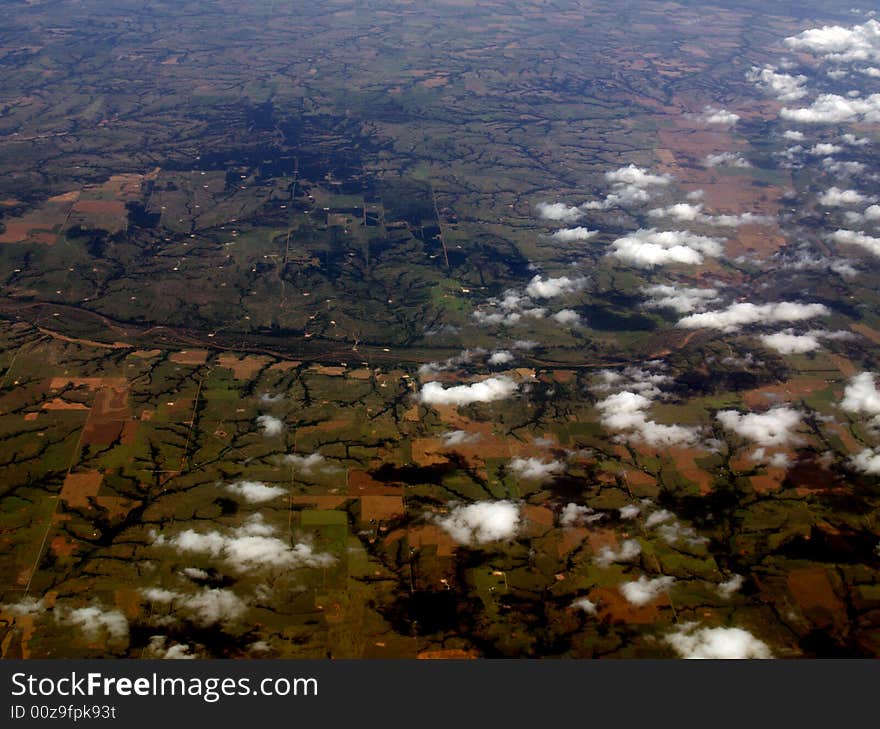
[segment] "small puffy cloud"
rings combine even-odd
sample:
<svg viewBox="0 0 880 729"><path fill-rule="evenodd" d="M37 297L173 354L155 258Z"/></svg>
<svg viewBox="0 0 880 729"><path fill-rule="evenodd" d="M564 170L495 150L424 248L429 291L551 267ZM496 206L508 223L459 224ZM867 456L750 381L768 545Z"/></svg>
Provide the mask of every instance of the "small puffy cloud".
<svg viewBox="0 0 880 729"><path fill-rule="evenodd" d="M515 357L509 350L497 350L490 355L487 361L488 364L492 366L499 366L508 364L514 361Z"/></svg>
<svg viewBox="0 0 880 729"><path fill-rule="evenodd" d="M670 644L681 657L691 659L768 659L773 657L768 646L747 631L739 628L699 628L695 622L682 625L679 629L665 637L666 642Z"/></svg>
<svg viewBox="0 0 880 729"><path fill-rule="evenodd" d="M742 575L736 574L732 574L728 579L720 583L716 587L717 591L721 597L728 599L735 593L740 590L744 583L744 579Z"/></svg>
<svg viewBox="0 0 880 729"><path fill-rule="evenodd" d="M846 244L858 246L877 256L880 256L880 238L867 235L863 233L843 229L839 229L830 235L829 239L833 242L840 244Z"/></svg>
<svg viewBox="0 0 880 729"><path fill-rule="evenodd" d="M749 168L753 165L740 154L729 152L720 153L707 155L704 160L704 164L708 167L715 167L724 166L736 168Z"/></svg>
<svg viewBox="0 0 880 729"><path fill-rule="evenodd" d="M646 169L630 163L630 165L605 173L606 180L612 185L630 185L643 188L655 186L667 186L672 180L671 176L667 174L654 174Z"/></svg>
<svg viewBox="0 0 880 729"><path fill-rule="evenodd" d="M592 201L583 205L582 209L607 209L622 206L628 206L641 204L650 200L654 190L670 184L672 177L666 174L654 174L644 168L632 164L604 174L611 186L611 192L601 201Z"/></svg>
<svg viewBox="0 0 880 729"><path fill-rule="evenodd" d="M564 326L574 326L580 323L581 317L579 313L571 309L563 309L551 315L551 319Z"/></svg>
<svg viewBox="0 0 880 729"><path fill-rule="evenodd" d="M880 205L875 204L870 206L864 211L863 216L866 220L873 221L880 221Z"/></svg>
<svg viewBox="0 0 880 729"><path fill-rule="evenodd" d="M243 499L246 503L263 503L274 499L286 493L286 489L276 486L269 486L262 482L254 481L238 481L224 487L224 490Z"/></svg>
<svg viewBox="0 0 880 729"><path fill-rule="evenodd" d="M632 504L619 508L620 519L629 520L634 519L641 513L641 509L639 506Z"/></svg>
<svg viewBox="0 0 880 729"><path fill-rule="evenodd" d="M668 591L670 587L674 584L675 578L671 576L662 576L651 579L641 575L637 580L626 582L620 585L620 591L627 601L634 605L639 606L645 605L655 600L663 593Z"/></svg>
<svg viewBox="0 0 880 729"><path fill-rule="evenodd" d="M816 156L826 156L836 154L844 150L838 145L827 143L817 143L807 151L807 153Z"/></svg>
<svg viewBox="0 0 880 729"><path fill-rule="evenodd" d="M674 520L675 516L671 511L664 509L652 512L645 521L645 528L650 529L663 524L668 523Z"/></svg>
<svg viewBox="0 0 880 729"><path fill-rule="evenodd" d="M704 107L701 118L704 123L730 127L734 125L741 118L737 114L721 108L716 108L708 105Z"/></svg>
<svg viewBox="0 0 880 729"><path fill-rule="evenodd" d="M92 606L68 610L58 611L59 620L64 623L76 627L82 631L86 638L92 641L100 641L107 640L120 641L128 639L129 629L129 624L124 614L119 609L105 610L98 606Z"/></svg>
<svg viewBox="0 0 880 729"><path fill-rule="evenodd" d="M144 658L172 660L173 659L195 659L197 656L191 652L191 647L185 644L175 643L168 640L167 636L161 635L151 636L143 655Z"/></svg>
<svg viewBox="0 0 880 729"><path fill-rule="evenodd" d="M287 454L281 459L283 463L292 467L299 472L305 475L308 475L324 467L325 459L320 453L313 453L305 456L296 454Z"/></svg>
<svg viewBox="0 0 880 729"><path fill-rule="evenodd" d="M485 403L497 401L511 397L518 389L517 383L509 377L503 376L492 377L469 385L459 385L445 388L438 382L429 382L424 384L419 394L419 400L423 403L429 405L451 405L462 406L474 403Z"/></svg>
<svg viewBox="0 0 880 729"><path fill-rule="evenodd" d="M594 522L602 519L604 514L595 514L594 510L589 507L579 505L573 502L567 504L562 510L560 514L559 522L562 527L571 527Z"/></svg>
<svg viewBox="0 0 880 729"><path fill-rule="evenodd" d="M256 420L257 424L263 429L263 434L268 437L277 436L284 430L284 424L282 420L274 416L264 414L257 417Z"/></svg>
<svg viewBox="0 0 880 729"><path fill-rule="evenodd" d="M824 305L816 303L804 304L793 302L778 302L759 305L744 302L733 304L722 310L691 314L678 321L677 326L690 329L703 328L719 329L726 332L733 332L747 325L802 321L819 316L826 316L831 313Z"/></svg>
<svg viewBox="0 0 880 729"><path fill-rule="evenodd" d="M850 459L851 465L857 470L863 473L871 475L880 475L880 452L876 449L864 449Z"/></svg>
<svg viewBox="0 0 880 729"><path fill-rule="evenodd" d="M551 238L561 242L579 242L589 240L599 233L598 231L590 230L585 227L577 227L573 228L567 228L561 229L552 234Z"/></svg>
<svg viewBox="0 0 880 729"><path fill-rule="evenodd" d="M795 141L801 141L805 139L805 136L803 132L796 130L787 130L783 133L783 137L788 140Z"/></svg>
<svg viewBox="0 0 880 729"><path fill-rule="evenodd" d="M780 332L759 337L762 342L766 346L782 354L795 354L811 352L817 349L821 346L817 336L810 334L797 335L790 330Z"/></svg>
<svg viewBox="0 0 880 729"><path fill-rule="evenodd" d="M747 74L747 79L758 86L762 91L782 101L795 101L804 97L807 93L805 86L808 77L801 75L794 76L786 73L780 73L774 66L767 66L760 68L753 66Z"/></svg>
<svg viewBox="0 0 880 729"><path fill-rule="evenodd" d="M858 205L873 201L873 198L864 195L856 190L850 189L842 189L835 186L830 188L816 198L821 205L828 207L832 207Z"/></svg>
<svg viewBox="0 0 880 729"><path fill-rule="evenodd" d="M573 609L580 610L590 615L595 615L597 611L597 607L595 603L587 598L579 598L572 602L571 606Z"/></svg>
<svg viewBox="0 0 880 729"><path fill-rule="evenodd" d="M817 97L809 107L793 109L785 107L779 112L782 118L795 122L813 124L837 124L845 122L857 122L861 121L872 123L880 120L880 94L873 94L863 99L859 98L849 98L833 94L822 94Z"/></svg>
<svg viewBox="0 0 880 729"><path fill-rule="evenodd" d="M795 431L800 427L803 415L801 411L785 406L779 406L762 413L748 413L744 414L734 410L719 411L715 416L725 428L734 432L740 436L756 443L761 446L783 446L793 443L801 442Z"/></svg>
<svg viewBox="0 0 880 729"><path fill-rule="evenodd" d="M459 543L471 545L513 539L520 525L520 514L518 505L511 501L503 500L493 502L485 501L454 507L448 515L437 520L437 523Z"/></svg>
<svg viewBox="0 0 880 729"><path fill-rule="evenodd" d="M624 562L633 562L641 553L641 545L636 539L627 539L615 550L608 546L603 547L595 557L596 564L604 568L613 563Z"/></svg>
<svg viewBox="0 0 880 729"><path fill-rule="evenodd" d="M811 52L827 60L839 62L870 62L880 60L880 23L872 19L865 23L848 28L841 26L826 26L806 30L795 36L787 37L784 41L785 45L794 50Z"/></svg>
<svg viewBox="0 0 880 729"><path fill-rule="evenodd" d="M563 463L551 460L546 462L541 459L535 457L515 458L509 462L508 469L518 478L526 480L546 481L550 480L564 471L565 467Z"/></svg>
<svg viewBox="0 0 880 729"><path fill-rule="evenodd" d="M569 206L562 203L553 203L541 202L536 205L537 212L542 219L554 221L567 222L575 222L584 215L583 211L579 208L575 206Z"/></svg>
<svg viewBox="0 0 880 729"><path fill-rule="evenodd" d="M525 290L527 295L533 298L550 298L575 291L581 288L585 283L584 279L572 279L566 276L555 278L550 278L544 279L540 275L536 275L527 286Z"/></svg>
<svg viewBox="0 0 880 729"><path fill-rule="evenodd" d="M715 257L720 256L723 250L720 239L695 234L688 231L659 231L652 228L638 230L626 236L619 238L612 243L609 255L641 268L652 268L663 264L676 263L694 265L701 264L706 256Z"/></svg>
<svg viewBox="0 0 880 729"><path fill-rule="evenodd" d="M880 394L875 383L875 374L870 372L862 372L852 377L844 390L844 397L840 404L841 408L848 412L871 415L872 416L880 415Z"/></svg>
<svg viewBox="0 0 880 729"><path fill-rule="evenodd" d="M689 313L703 310L708 304L718 301L718 291L713 288L707 288L677 287L669 285L655 285L641 289L651 297L645 302L645 306L651 308L670 308L681 314Z"/></svg>
<svg viewBox="0 0 880 729"><path fill-rule="evenodd" d="M871 139L864 137L857 137L851 133L844 133L841 137L842 141L846 144L852 146L865 146L871 144Z"/></svg>
<svg viewBox="0 0 880 729"><path fill-rule="evenodd" d="M447 447L452 447L460 445L471 444L479 441L482 436L478 433L473 433L463 430L455 430L442 434L443 445Z"/></svg>

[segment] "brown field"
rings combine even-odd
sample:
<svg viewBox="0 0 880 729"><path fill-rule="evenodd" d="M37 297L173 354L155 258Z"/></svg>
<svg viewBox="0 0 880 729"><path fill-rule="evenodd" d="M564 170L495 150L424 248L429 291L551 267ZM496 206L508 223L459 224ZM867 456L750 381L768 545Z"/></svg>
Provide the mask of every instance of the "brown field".
<svg viewBox="0 0 880 729"><path fill-rule="evenodd" d="M208 350L198 349L184 350L171 354L169 358L172 362L179 364L194 366L205 365L209 354Z"/></svg>
<svg viewBox="0 0 880 729"><path fill-rule="evenodd" d="M249 380L269 363L271 359L267 357L249 355L239 359L235 354L223 353L218 358L218 365L221 367L231 369L236 380Z"/></svg>
<svg viewBox="0 0 880 729"><path fill-rule="evenodd" d="M97 497L104 477L100 471L87 471L89 472L67 474L60 495L62 500L72 507L91 508L89 497Z"/></svg>
<svg viewBox="0 0 880 729"><path fill-rule="evenodd" d="M362 495L360 499L361 509L361 521L385 521L396 517L403 516L405 512L403 497L399 495Z"/></svg>

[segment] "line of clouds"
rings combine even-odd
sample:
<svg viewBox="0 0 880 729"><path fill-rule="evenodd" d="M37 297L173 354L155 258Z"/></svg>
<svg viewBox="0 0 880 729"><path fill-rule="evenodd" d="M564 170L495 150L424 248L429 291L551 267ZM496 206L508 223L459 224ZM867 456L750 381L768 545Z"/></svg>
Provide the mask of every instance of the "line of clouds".
<svg viewBox="0 0 880 729"><path fill-rule="evenodd" d="M692 314L678 321L677 326L690 329L705 328L718 329L725 332L734 332L748 325L803 321L820 316L828 316L831 312L826 306L816 303L805 304L794 302L777 302L758 305L746 302L730 304L726 309Z"/></svg>
<svg viewBox="0 0 880 729"><path fill-rule="evenodd" d="M428 382L423 385L418 397L420 402L427 405L451 405L462 406L477 403L484 403L493 402L509 398L515 394L520 386L510 377L500 375L467 385L457 385L446 388L439 382Z"/></svg>
<svg viewBox="0 0 880 729"><path fill-rule="evenodd" d="M223 532L215 529L203 533L189 528L167 539L164 535L157 535L152 542L156 546L169 546L181 553L203 554L222 561L235 571L241 573L268 568L328 567L336 561L332 555L315 551L311 544L303 542L290 546L287 541L275 536L276 529L265 522L261 514L254 514L247 518L242 525Z"/></svg>

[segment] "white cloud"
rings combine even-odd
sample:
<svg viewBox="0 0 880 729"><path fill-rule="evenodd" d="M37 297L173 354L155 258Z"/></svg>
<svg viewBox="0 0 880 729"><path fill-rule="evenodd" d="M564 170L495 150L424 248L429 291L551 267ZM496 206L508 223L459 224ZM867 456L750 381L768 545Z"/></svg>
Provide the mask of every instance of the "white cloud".
<svg viewBox="0 0 880 729"><path fill-rule="evenodd" d="M880 256L880 238L849 230L839 229L829 236L830 241L840 244L848 244L858 246L877 256Z"/></svg>
<svg viewBox="0 0 880 729"><path fill-rule="evenodd" d="M280 393L273 395L267 392L263 392L259 397L260 402L270 404L277 403L284 400L284 394Z"/></svg>
<svg viewBox="0 0 880 729"><path fill-rule="evenodd" d="M873 449L864 449L850 459L851 464L857 470L870 475L876 475L880 474L880 451Z"/></svg>
<svg viewBox="0 0 880 729"><path fill-rule="evenodd" d="M667 523L675 519L675 515L671 511L664 509L652 512L645 521L645 528L650 529L662 524Z"/></svg>
<svg viewBox="0 0 880 729"><path fill-rule="evenodd" d="M575 222L584 215L583 211L579 208L575 206L569 206L562 203L552 203L542 202L535 205L539 215L542 219L563 222Z"/></svg>
<svg viewBox="0 0 880 729"><path fill-rule="evenodd" d="M626 432L632 440L645 443L653 447L666 446L683 446L687 447L696 445L699 439L699 429L691 427L661 424L649 419L646 412L652 401L643 394L630 391L621 391L598 402L597 407L601 414L601 423L607 428Z"/></svg>
<svg viewBox="0 0 880 729"><path fill-rule="evenodd" d="M864 211L863 215L866 220L873 221L880 221L880 205L875 204L870 206Z"/></svg>
<svg viewBox="0 0 880 729"><path fill-rule="evenodd" d="M749 168L753 165L738 153L725 152L707 155L704 160L704 164L708 167L713 167L724 166L736 168Z"/></svg>
<svg viewBox="0 0 880 729"><path fill-rule="evenodd" d="M782 354L787 354L806 353L818 349L821 345L818 339L815 335L808 334L800 335L795 334L790 330L767 335L762 335L760 338L764 345Z"/></svg>
<svg viewBox="0 0 880 729"><path fill-rule="evenodd" d="M651 579L641 576L638 580L626 582L620 585L620 593L632 604L638 606L645 605L655 600L663 593L667 591L675 583L675 578L671 576L663 576Z"/></svg>
<svg viewBox="0 0 880 729"><path fill-rule="evenodd" d="M804 140L805 136L803 132L796 130L786 130L783 134L783 138L794 141L800 141Z"/></svg>
<svg viewBox="0 0 880 729"><path fill-rule="evenodd" d="M620 508L619 510L620 518L626 520L634 519L640 514L641 510L639 506L632 504Z"/></svg>
<svg viewBox="0 0 880 729"><path fill-rule="evenodd" d="M261 415L256 418L257 423L263 430L263 434L268 437L277 436L284 430L284 424L282 420L276 417L269 415Z"/></svg>
<svg viewBox="0 0 880 729"><path fill-rule="evenodd" d="M835 160L829 157L822 160L822 167L829 173L845 177L862 174L866 170L866 166L862 163L857 161L845 161Z"/></svg>
<svg viewBox="0 0 880 729"><path fill-rule="evenodd" d="M648 211L649 216L655 218L668 218L676 222L696 222L711 225L726 227L735 227L746 224L764 224L773 220L767 216L763 216L748 212L736 215L711 215L703 212L703 204L677 203L663 208L656 208Z"/></svg>
<svg viewBox="0 0 880 729"><path fill-rule="evenodd" d="M654 186L666 186L671 182L672 178L669 174L654 174L643 168L631 164L613 171L606 172L605 177L608 182L613 185L631 185L644 188Z"/></svg>
<svg viewBox="0 0 880 729"><path fill-rule="evenodd" d="M573 326L579 324L581 320L580 314L571 309L563 309L551 315L551 319L564 326Z"/></svg>
<svg viewBox="0 0 880 729"><path fill-rule="evenodd" d="M839 26L827 26L809 29L797 35L786 38L784 42L789 48L810 52L818 55L824 59L839 62L861 61L868 62L880 60L880 23L872 19L861 25L856 25L851 28Z"/></svg>
<svg viewBox="0 0 880 729"><path fill-rule="evenodd" d="M840 152L844 149L837 145L829 143L817 143L807 151L807 153L816 156L823 156L832 155Z"/></svg>
<svg viewBox="0 0 880 729"><path fill-rule="evenodd" d="M704 107L701 119L708 124L715 124L727 127L733 126L740 118L740 116L725 109L717 108L708 105Z"/></svg>
<svg viewBox="0 0 880 729"><path fill-rule="evenodd" d="M582 506L572 502L567 504L561 511L559 522L562 527L571 527L594 522L602 519L604 514L596 514L592 508L586 506Z"/></svg>
<svg viewBox="0 0 880 729"><path fill-rule="evenodd" d="M762 413L748 413L744 414L734 410L719 411L716 416L719 422L727 429L762 446L781 446L802 442L795 432L802 422L802 415L801 411L785 406L779 406Z"/></svg>
<svg viewBox="0 0 880 729"><path fill-rule="evenodd" d="M844 133L841 138L843 142L849 145L854 146L865 146L871 144L871 139L864 137L857 137L851 133Z"/></svg>
<svg viewBox="0 0 880 729"><path fill-rule="evenodd" d="M616 551L608 546L603 547L595 557L595 561L600 567L604 568L613 563L634 561L641 553L641 545L636 539L628 539L623 542Z"/></svg>
<svg viewBox="0 0 880 729"><path fill-rule="evenodd" d="M265 522L261 514L253 514L242 525L225 532L215 530L204 532L187 529L168 539L163 536L157 536L153 543L158 546L167 545L182 553L204 554L222 560L237 572L248 572L263 568L325 567L335 563L333 555L315 552L309 543L298 543L291 547L287 540L274 536L276 530Z"/></svg>
<svg viewBox="0 0 880 729"><path fill-rule="evenodd" d="M145 650L143 657L145 658L173 660L174 659L195 659L197 656L191 652L190 646L184 644L169 642L167 636L159 635L155 635L150 637L149 643Z"/></svg>
<svg viewBox="0 0 880 729"><path fill-rule="evenodd" d="M252 481L239 481L224 487L226 491L240 497L248 503L261 503L269 501L278 497L286 493L286 489L276 486L269 486L262 482Z"/></svg>
<svg viewBox="0 0 880 729"><path fill-rule="evenodd" d="M872 94L864 99L856 98L848 98L834 94L822 94L817 97L809 107L793 109L785 107L779 112L782 118L801 123L822 124L836 124L850 121L854 122L861 121L873 123L880 120L880 94Z"/></svg>
<svg viewBox="0 0 880 729"><path fill-rule="evenodd" d="M555 278L550 278L544 279L539 275L535 275L525 289L526 294L533 298L552 298L567 293L573 292L581 288L585 284L585 279L572 279L566 276Z"/></svg>
<svg viewBox="0 0 880 729"><path fill-rule="evenodd" d="M165 604L189 614L189 619L197 625L204 627L216 624L235 620L243 616L247 610L247 604L231 590L216 588L204 588L197 592L184 594L159 588L148 588L142 590L144 597L154 603Z"/></svg>
<svg viewBox="0 0 880 729"><path fill-rule="evenodd" d="M105 610L97 606L92 606L74 609L58 611L57 615L62 622L79 628L88 639L94 641L112 640L116 641L127 640L129 632L129 626L125 615L119 610Z"/></svg>
<svg viewBox="0 0 880 729"><path fill-rule="evenodd" d="M670 263L677 263L694 265L702 263L705 256L715 257L720 256L723 250L720 239L694 234L688 231L660 231L652 228L638 230L613 242L609 254L625 262L644 268L649 268Z"/></svg>
<svg viewBox="0 0 880 729"><path fill-rule="evenodd" d="M311 474L316 470L327 470L324 466L325 458L319 453L313 453L306 456L295 454L287 454L282 459L283 463L289 465L299 472L305 475Z"/></svg>
<svg viewBox="0 0 880 729"><path fill-rule="evenodd" d="M742 575L736 574L732 574L728 579L718 584L716 588L721 597L728 599L735 593L740 590L744 583L744 579Z"/></svg>
<svg viewBox="0 0 880 729"><path fill-rule="evenodd" d="M0 604L0 612L10 614L14 616L35 615L45 612L46 605L44 600L26 596L16 603Z"/></svg>
<svg viewBox="0 0 880 729"><path fill-rule="evenodd" d="M768 659L773 657L768 646L747 631L739 628L698 628L696 623L688 623L682 625L678 630L666 636L665 640L672 646L681 657L691 659Z"/></svg>
<svg viewBox="0 0 880 729"><path fill-rule="evenodd" d="M583 598L579 598L572 602L571 607L582 611L590 615L595 615L597 611L597 605L586 597Z"/></svg>
<svg viewBox="0 0 880 729"><path fill-rule="evenodd" d="M462 430L455 430L442 434L443 446L450 447L467 444L471 444L479 441L482 436L478 433L473 433Z"/></svg>
<svg viewBox="0 0 880 729"><path fill-rule="evenodd" d="M645 306L652 308L670 308L681 314L703 310L709 304L718 301L718 290L711 288L697 288L685 287L679 288L669 285L655 285L641 289L651 297L646 301Z"/></svg>
<svg viewBox="0 0 880 729"><path fill-rule="evenodd" d="M599 233L598 231L590 230L584 227L569 228L561 229L552 234L551 238L561 242L577 242L589 240Z"/></svg>
<svg viewBox="0 0 880 729"><path fill-rule="evenodd" d="M870 372L862 372L852 377L845 388L844 397L840 404L841 408L848 412L861 413L873 416L880 415L880 394L875 383L875 374Z"/></svg>
<svg viewBox="0 0 880 729"><path fill-rule="evenodd" d="M509 377L503 376L496 376L468 385L459 385L445 388L438 382L429 382L423 385L419 397L422 403L432 405L452 405L461 406L479 402L484 403L497 401L511 397L518 389L517 383Z"/></svg>
<svg viewBox="0 0 880 729"><path fill-rule="evenodd" d="M753 66L747 74L747 79L758 86L762 91L773 96L782 101L794 101L803 97L807 92L804 87L807 81L807 77L803 75L794 76L789 74L777 72L776 68L772 66L767 66L760 68Z"/></svg>
<svg viewBox="0 0 880 729"><path fill-rule="evenodd" d="M746 325L802 321L813 317L830 315L830 311L824 305L816 303L806 304L791 302L780 302L757 305L745 302L733 304L722 310L692 314L678 321L677 326L684 328L713 328L728 332L733 332Z"/></svg>
<svg viewBox="0 0 880 729"><path fill-rule="evenodd" d="M488 364L492 366L499 366L508 364L514 361L515 357L509 350L497 350L490 355L487 361Z"/></svg>
<svg viewBox="0 0 880 729"><path fill-rule="evenodd" d="M627 206L640 204L646 202L651 198L653 190L667 185L673 180L669 174L654 174L643 168L631 164L616 170L607 172L605 176L607 181L611 184L611 192L601 201L592 201L583 205L582 209L607 209L620 206Z"/></svg>
<svg viewBox="0 0 880 729"><path fill-rule="evenodd" d="M493 502L484 501L454 507L448 516L438 519L437 523L457 541L463 544L474 544L513 539L520 525L520 517L519 508L514 502L504 500Z"/></svg>
<svg viewBox="0 0 880 729"><path fill-rule="evenodd" d="M511 472L518 478L527 480L548 481L565 470L564 464L560 462L551 460L546 462L536 457L522 458L517 457L511 460L508 466Z"/></svg>
<svg viewBox="0 0 880 729"><path fill-rule="evenodd" d="M843 189L836 187L832 187L817 197L817 201L823 206L830 207L858 205L875 200L864 195L856 190L850 189Z"/></svg>

